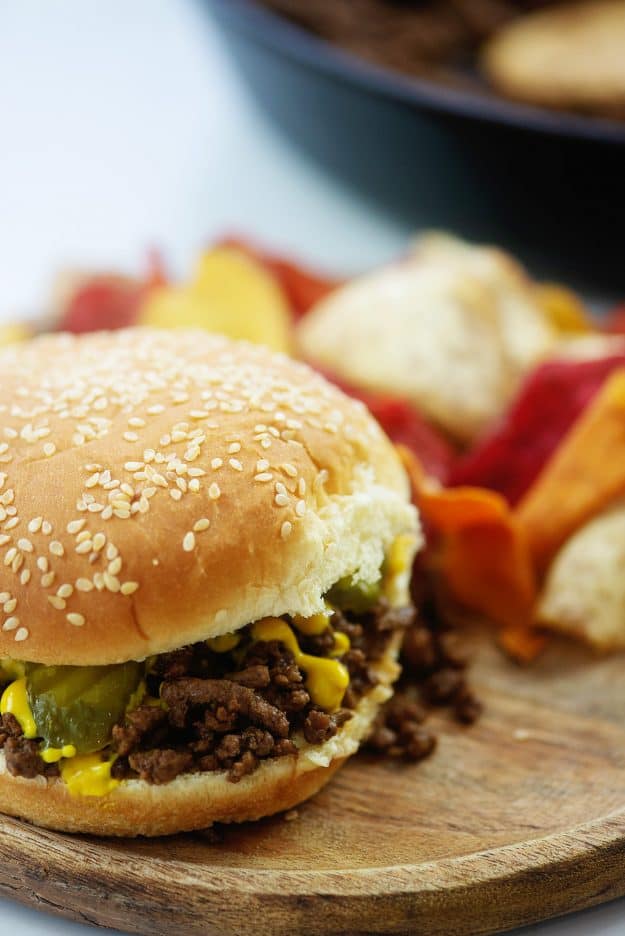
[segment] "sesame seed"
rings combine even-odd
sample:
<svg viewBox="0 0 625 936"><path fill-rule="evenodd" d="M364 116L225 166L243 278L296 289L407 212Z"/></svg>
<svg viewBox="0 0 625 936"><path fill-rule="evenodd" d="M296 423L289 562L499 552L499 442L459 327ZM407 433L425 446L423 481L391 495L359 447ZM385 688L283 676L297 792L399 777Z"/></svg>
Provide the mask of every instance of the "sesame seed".
<svg viewBox="0 0 625 936"><path fill-rule="evenodd" d="M49 522L44 520L41 528L43 533L47 536L51 534L52 532L52 526Z"/></svg>
<svg viewBox="0 0 625 936"><path fill-rule="evenodd" d="M31 571L28 569L23 569L20 576L20 581L22 585L27 585L31 578Z"/></svg>
<svg viewBox="0 0 625 936"><path fill-rule="evenodd" d="M304 478L300 478L298 484L298 492L301 498L305 495L306 489L306 483Z"/></svg>
<svg viewBox="0 0 625 936"><path fill-rule="evenodd" d="M191 446L185 453L184 457L186 461L194 461L200 454L200 450L199 446Z"/></svg>
<svg viewBox="0 0 625 936"><path fill-rule="evenodd" d="M128 424L132 427L139 428L145 427L146 423L142 418L134 416L136 417L132 417L128 420Z"/></svg>
<svg viewBox="0 0 625 936"><path fill-rule="evenodd" d="M39 556L36 563L39 570L43 572L47 572L49 567L49 561L46 556Z"/></svg>
<svg viewBox="0 0 625 936"><path fill-rule="evenodd" d="M139 437L137 433L130 431L124 431L123 436L124 440L133 443L138 441Z"/></svg>
<svg viewBox="0 0 625 936"><path fill-rule="evenodd" d="M86 578L80 578L76 580L75 586L78 591L85 592L89 592L93 590L94 586L92 581Z"/></svg>
<svg viewBox="0 0 625 936"><path fill-rule="evenodd" d="M74 626L79 627L85 625L85 619L83 615L79 613L75 612L71 612L66 615L67 621Z"/></svg>
<svg viewBox="0 0 625 936"><path fill-rule="evenodd" d="M187 552L191 552L195 547L195 536L193 532L187 532L184 537L182 542L183 550Z"/></svg>
<svg viewBox="0 0 625 936"><path fill-rule="evenodd" d="M81 554L85 554L91 552L93 548L93 543L91 539L86 539L79 543L75 548L76 553Z"/></svg>
<svg viewBox="0 0 625 936"><path fill-rule="evenodd" d="M284 521L281 527L281 535L282 539L287 539L290 535L292 531L292 525L290 521Z"/></svg>
<svg viewBox="0 0 625 936"><path fill-rule="evenodd" d="M306 504L304 500L299 500L296 505L295 512L298 517L303 517L306 512Z"/></svg>
<svg viewBox="0 0 625 936"><path fill-rule="evenodd" d="M149 407L147 411L149 415L157 415L163 412L165 408L162 404L156 404Z"/></svg>
<svg viewBox="0 0 625 936"><path fill-rule="evenodd" d="M211 467L213 470L217 470L223 466L223 461L221 458L217 457L218 458L213 458L211 461Z"/></svg>
<svg viewBox="0 0 625 936"><path fill-rule="evenodd" d="M234 470L240 471L243 471L243 466L242 464L239 460L232 458L228 460L230 465Z"/></svg>
<svg viewBox="0 0 625 936"><path fill-rule="evenodd" d="M3 533L4 534L0 534L0 546L7 544L11 540L11 536L7 534Z"/></svg>
<svg viewBox="0 0 625 936"><path fill-rule="evenodd" d="M17 540L17 545L20 550L27 552L33 552L33 547L32 543L29 539L25 538L21 538Z"/></svg>
<svg viewBox="0 0 625 936"><path fill-rule="evenodd" d="M194 493L195 493L199 492L200 488L200 483L198 479L194 477L189 483L189 490Z"/></svg>
<svg viewBox="0 0 625 936"><path fill-rule="evenodd" d="M11 547L6 553L4 559L4 565L9 566L17 555L17 551L16 547Z"/></svg>
<svg viewBox="0 0 625 936"><path fill-rule="evenodd" d="M288 506L289 501L288 497L283 494L276 494L274 500L275 504L280 507Z"/></svg>
<svg viewBox="0 0 625 936"><path fill-rule="evenodd" d="M20 621L18 617L9 617L4 621L2 629L5 631L9 631L14 630L19 627Z"/></svg>
<svg viewBox="0 0 625 936"><path fill-rule="evenodd" d="M93 538L92 542L93 550L96 552L100 551L104 546L106 542L106 536L102 532L98 532Z"/></svg>
<svg viewBox="0 0 625 936"><path fill-rule="evenodd" d="M114 543L108 543L106 550L106 557L109 562L116 558L119 553L118 549Z"/></svg>
<svg viewBox="0 0 625 936"><path fill-rule="evenodd" d="M201 518L196 521L193 528L194 532L202 532L206 530L210 525L210 520L207 518Z"/></svg>
<svg viewBox="0 0 625 936"><path fill-rule="evenodd" d="M11 614L16 609L17 603L17 599L11 598L5 602L3 606L3 611L7 614Z"/></svg>
<svg viewBox="0 0 625 936"><path fill-rule="evenodd" d="M108 573L113 576L118 574L122 567L122 560L119 556L110 561L108 568Z"/></svg>
<svg viewBox="0 0 625 936"><path fill-rule="evenodd" d="M279 494L285 495L287 494L287 490L285 486L282 482L276 482L275 487L276 493Z"/></svg>
<svg viewBox="0 0 625 936"><path fill-rule="evenodd" d="M27 639L29 635L29 630L25 627L21 627L16 631L14 640L17 642L21 642Z"/></svg>
<svg viewBox="0 0 625 936"><path fill-rule="evenodd" d="M65 583L60 586L57 591L57 596L64 599L70 597L73 593L73 587L70 583Z"/></svg>
<svg viewBox="0 0 625 936"><path fill-rule="evenodd" d="M264 472L269 469L270 465L269 461L265 459L259 459L256 464L256 472Z"/></svg>
<svg viewBox="0 0 625 936"><path fill-rule="evenodd" d="M85 487L89 489L95 487L98 483L100 479L100 475L99 472L96 472L90 476L85 482Z"/></svg>
<svg viewBox="0 0 625 936"><path fill-rule="evenodd" d="M58 596L48 596L48 601L55 609L60 610L64 610L66 607L66 601L62 598Z"/></svg>
<svg viewBox="0 0 625 936"><path fill-rule="evenodd" d="M129 472L135 472L141 470L144 466L144 461L129 461L124 464L125 470Z"/></svg>
<svg viewBox="0 0 625 936"><path fill-rule="evenodd" d="M122 584L120 588L120 592L125 596L129 596L133 594L137 591L139 587L139 583L134 581L127 581Z"/></svg>
<svg viewBox="0 0 625 936"><path fill-rule="evenodd" d="M213 481L209 487L208 492L209 498L213 500L219 499L221 492L219 485Z"/></svg>
<svg viewBox="0 0 625 936"><path fill-rule="evenodd" d="M5 523L4 528L7 531L15 528L19 524L19 520L17 517L13 517Z"/></svg>
<svg viewBox="0 0 625 936"><path fill-rule="evenodd" d="M182 492L177 488L175 488L170 490L170 495L173 500L178 501L182 498Z"/></svg>
<svg viewBox="0 0 625 936"><path fill-rule="evenodd" d="M28 526L28 531L34 534L40 531L43 520L43 517L35 517L29 521Z"/></svg>
<svg viewBox="0 0 625 936"><path fill-rule="evenodd" d="M116 593L120 591L120 584L119 580L116 576L111 574L108 571L103 573L103 579L105 587L111 592Z"/></svg>
<svg viewBox="0 0 625 936"><path fill-rule="evenodd" d="M50 587L53 583L55 578L55 574L52 570L42 575L40 580L41 586L45 588Z"/></svg>
<svg viewBox="0 0 625 936"><path fill-rule="evenodd" d="M258 482L267 482L272 480L273 476L272 472L263 472L254 476L254 480Z"/></svg>
<svg viewBox="0 0 625 936"><path fill-rule="evenodd" d="M241 451L241 444L238 442L234 442L229 445L228 449L228 453L231 454L235 454Z"/></svg>
<svg viewBox="0 0 625 936"><path fill-rule="evenodd" d="M284 471L288 476L293 477L297 477L298 472L296 468L290 463L284 463L282 467Z"/></svg>

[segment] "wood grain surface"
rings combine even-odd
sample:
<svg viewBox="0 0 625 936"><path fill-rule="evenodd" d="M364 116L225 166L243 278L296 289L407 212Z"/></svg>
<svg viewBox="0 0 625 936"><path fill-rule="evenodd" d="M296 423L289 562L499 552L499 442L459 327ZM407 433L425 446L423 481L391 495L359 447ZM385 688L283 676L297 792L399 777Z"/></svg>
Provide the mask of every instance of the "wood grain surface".
<svg viewBox="0 0 625 936"><path fill-rule="evenodd" d="M468 730L437 716L441 742L435 756L417 766L404 766L359 755L319 795L288 820L278 817L252 825L226 828L217 844L207 832L157 840L117 841L68 836L40 830L14 819L0 819L0 894L79 920L144 934L252 934L262 936L289 934L406 933L433 936L490 933L586 907L625 894L625 657L596 660L580 649L558 643L532 668L522 669L504 659L484 636L475 631L470 638L478 651L472 674L487 709L481 721Z"/></svg>

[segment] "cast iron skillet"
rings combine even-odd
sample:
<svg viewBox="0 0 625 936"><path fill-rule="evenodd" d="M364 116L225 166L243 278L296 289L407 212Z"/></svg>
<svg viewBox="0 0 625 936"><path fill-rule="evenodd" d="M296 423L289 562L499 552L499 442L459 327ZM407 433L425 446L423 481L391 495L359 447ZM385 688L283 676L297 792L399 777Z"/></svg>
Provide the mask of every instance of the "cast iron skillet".
<svg viewBox="0 0 625 936"><path fill-rule="evenodd" d="M565 137L583 139L600 143L625 146L625 123L528 106L498 96L488 90L469 90L446 87L431 80L403 75L398 72L371 63L311 34L252 0L210 0L222 20L245 32L256 41L286 56L341 79L352 82L376 94L387 96L411 105L418 110L443 113Z"/></svg>

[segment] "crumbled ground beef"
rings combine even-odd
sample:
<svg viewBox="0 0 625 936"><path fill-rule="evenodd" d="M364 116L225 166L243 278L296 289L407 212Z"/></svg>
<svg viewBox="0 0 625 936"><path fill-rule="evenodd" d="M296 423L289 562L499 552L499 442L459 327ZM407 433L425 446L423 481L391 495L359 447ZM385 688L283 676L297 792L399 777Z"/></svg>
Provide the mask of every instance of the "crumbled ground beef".
<svg viewBox="0 0 625 936"><path fill-rule="evenodd" d="M428 756L436 748L436 737L423 724L427 717L429 707L449 707L455 719L466 725L472 724L481 714L482 706L467 683L466 670L468 662L463 652L460 635L451 628L449 623L440 612L435 596L424 591L425 578L416 574L413 578L413 602L420 610L418 616L413 610L413 617L405 631L401 653L402 674L392 699L380 710L367 743L370 750L389 756L418 761Z"/></svg>
<svg viewBox="0 0 625 936"><path fill-rule="evenodd" d="M38 741L26 739L22 737L8 736L4 744L4 749L8 771L14 776L19 776L27 778L32 778L41 774L47 776L58 776L58 765L48 765L42 759L39 752L40 745Z"/></svg>
<svg viewBox="0 0 625 936"><path fill-rule="evenodd" d="M420 759L434 750L435 738L422 726L426 710L415 694L418 684L423 702L432 705L451 705L459 721L471 723L481 708L466 685L463 660L451 633L425 616L418 617L413 607L394 609L381 599L371 611L359 614L336 611L331 622L334 630L349 636L350 648L341 658L351 677L341 708L330 714L314 704L306 688L305 677L290 651L277 641L249 643L243 631L241 643L229 653L215 653L204 642L156 657L146 678L151 702L139 705L112 729L111 751L116 755L111 774L117 779L139 778L153 784L167 783L182 773L224 770L232 783L253 772L263 760L297 753L294 737L301 736L311 745L322 744L332 738L352 714L361 697L377 684L372 664L383 656L391 636L399 630L404 633L404 674L401 690L375 722L369 747L394 757ZM26 777L59 775L57 765L45 765L39 754L40 742L25 739L15 717L5 714L0 721L0 747L4 747L9 772ZM303 652L328 657L335 644L330 628L318 636L298 635Z"/></svg>
<svg viewBox="0 0 625 936"><path fill-rule="evenodd" d="M309 744L322 744L334 736L349 718L361 697L377 683L370 664L382 656L394 631L411 627L415 619L414 609L391 609L383 599L367 613L335 612L332 628L349 636L351 647L342 657L351 677L341 708L330 714L315 706L305 685L305 676L291 653L278 641L249 643L243 631L241 643L229 653L215 653L204 642L156 657L146 679L152 702L135 707L112 731L111 751L116 755L111 774L117 779L138 778L154 784L167 783L182 773L225 770L230 781L237 782L257 768L261 761L297 753L294 737L302 735ZM23 776L58 774L56 766L46 766L39 756L39 742L24 740L18 722L8 714L0 721L0 746L4 745L10 771ZM297 635L304 652L320 656L330 656L335 643L331 628L316 636Z"/></svg>

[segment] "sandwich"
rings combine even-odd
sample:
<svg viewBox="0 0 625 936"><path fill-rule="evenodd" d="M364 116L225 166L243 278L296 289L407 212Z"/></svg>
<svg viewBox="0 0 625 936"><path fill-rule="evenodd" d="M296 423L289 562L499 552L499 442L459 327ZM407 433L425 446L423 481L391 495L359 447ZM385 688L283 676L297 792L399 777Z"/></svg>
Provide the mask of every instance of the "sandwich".
<svg viewBox="0 0 625 936"><path fill-rule="evenodd" d="M168 332L137 328L108 333L45 336L1 350L0 425L0 654L0 811L58 830L120 836L159 835L258 818L292 808L320 789L366 736L398 673L397 655L403 632L416 618L409 596L410 569L421 538L408 482L396 452L368 411L302 364L266 349L195 331Z"/></svg>

